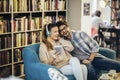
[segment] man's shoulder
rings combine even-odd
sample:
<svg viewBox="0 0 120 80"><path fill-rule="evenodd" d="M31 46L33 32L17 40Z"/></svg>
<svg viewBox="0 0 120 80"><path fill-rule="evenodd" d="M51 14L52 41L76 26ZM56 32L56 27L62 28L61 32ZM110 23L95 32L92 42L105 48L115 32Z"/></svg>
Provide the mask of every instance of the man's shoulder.
<svg viewBox="0 0 120 80"><path fill-rule="evenodd" d="M71 29L72 33L81 34L88 34L86 32L78 30L72 30Z"/></svg>

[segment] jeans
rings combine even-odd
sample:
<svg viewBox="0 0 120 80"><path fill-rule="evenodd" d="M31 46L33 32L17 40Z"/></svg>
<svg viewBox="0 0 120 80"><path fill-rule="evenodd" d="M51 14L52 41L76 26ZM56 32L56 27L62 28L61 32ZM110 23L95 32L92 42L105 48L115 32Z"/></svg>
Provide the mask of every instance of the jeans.
<svg viewBox="0 0 120 80"><path fill-rule="evenodd" d="M98 78L95 67L91 64L88 64L86 65L88 72L87 80L98 80Z"/></svg>
<svg viewBox="0 0 120 80"><path fill-rule="evenodd" d="M112 59L100 57L95 57L93 61L92 60L92 65L96 68L100 70L105 70L109 71L110 69L114 69L118 72L120 72L120 62L117 61Z"/></svg>
<svg viewBox="0 0 120 80"><path fill-rule="evenodd" d="M87 65L88 75L87 79L90 80L98 80L98 76L99 78L98 73L96 70L97 69L98 70L102 70L109 71L110 69L114 69L118 72L120 72L120 62L118 62L118 61L107 58L99 57L95 57L91 64L87 64L86 67Z"/></svg>
<svg viewBox="0 0 120 80"><path fill-rule="evenodd" d="M75 75L73 76L77 79L75 80L87 80L87 69L85 65L81 65L79 61L76 57L72 57L69 62L69 64L62 67L60 69L63 74L70 75Z"/></svg>

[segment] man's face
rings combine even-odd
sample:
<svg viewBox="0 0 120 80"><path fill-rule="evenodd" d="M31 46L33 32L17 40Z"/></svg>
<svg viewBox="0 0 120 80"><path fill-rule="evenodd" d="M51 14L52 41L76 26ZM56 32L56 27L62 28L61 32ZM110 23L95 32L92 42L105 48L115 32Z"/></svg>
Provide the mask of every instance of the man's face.
<svg viewBox="0 0 120 80"><path fill-rule="evenodd" d="M69 27L65 25L61 25L59 28L60 32L60 36L66 38L70 38L71 34L70 36L70 31Z"/></svg>

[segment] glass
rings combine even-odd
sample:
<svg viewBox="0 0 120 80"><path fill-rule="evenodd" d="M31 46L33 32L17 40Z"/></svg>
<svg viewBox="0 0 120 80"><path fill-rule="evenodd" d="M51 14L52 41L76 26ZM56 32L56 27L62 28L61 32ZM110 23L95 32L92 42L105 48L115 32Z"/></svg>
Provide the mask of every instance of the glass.
<svg viewBox="0 0 120 80"><path fill-rule="evenodd" d="M109 71L108 76L111 78L109 79L117 80L117 77L116 70L113 69Z"/></svg>
<svg viewBox="0 0 120 80"><path fill-rule="evenodd" d="M60 28L60 32L63 32L63 29L64 31L67 27L68 26L64 26L61 30Z"/></svg>
<svg viewBox="0 0 120 80"><path fill-rule="evenodd" d="M109 77L107 73L103 73L98 80L109 80Z"/></svg>

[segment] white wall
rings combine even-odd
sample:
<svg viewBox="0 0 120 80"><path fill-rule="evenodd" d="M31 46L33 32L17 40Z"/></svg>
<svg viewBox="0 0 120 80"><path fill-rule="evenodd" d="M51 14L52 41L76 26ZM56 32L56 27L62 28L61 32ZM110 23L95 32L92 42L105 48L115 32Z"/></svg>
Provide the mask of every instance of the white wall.
<svg viewBox="0 0 120 80"><path fill-rule="evenodd" d="M68 9L67 13L68 11L67 16L68 24L69 24L71 29L77 30L81 30L81 26L80 28L81 24L81 7L80 3L81 5L81 0L68 0Z"/></svg>
<svg viewBox="0 0 120 80"><path fill-rule="evenodd" d="M102 15L101 13L101 18L104 20L106 20L110 22L111 20L111 9L109 4L109 6L107 5L106 7L102 8L100 7L99 2L101 0L97 0L97 5L98 3L97 8L97 9L101 11Z"/></svg>
<svg viewBox="0 0 120 80"><path fill-rule="evenodd" d="M71 28L72 29L77 30L81 30L87 32L89 34L90 34L90 30L91 26L90 28L91 24L91 21L90 23L91 19L91 15L90 16L83 16L83 3L85 2L89 2L89 4L91 0L69 0L68 3L68 8L67 19L69 24ZM90 10L90 15L91 13L91 12ZM90 9L91 10L91 7Z"/></svg>
<svg viewBox="0 0 120 80"><path fill-rule="evenodd" d="M91 28L91 2L90 1L92 0L82 0L81 9L81 14L82 12L81 17L81 30L87 32L90 36ZM84 3L90 3L90 15L86 16L85 17L83 13L84 9Z"/></svg>

